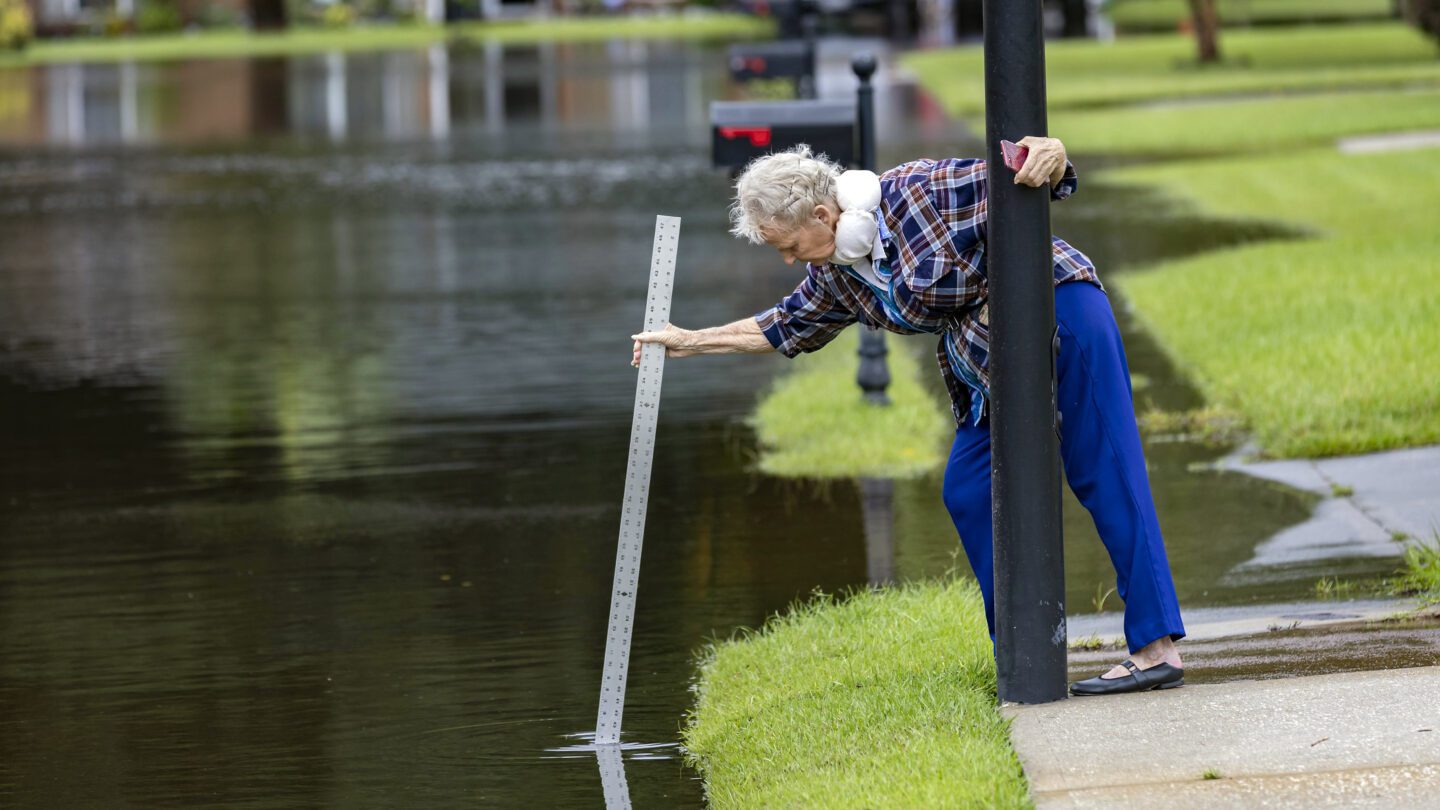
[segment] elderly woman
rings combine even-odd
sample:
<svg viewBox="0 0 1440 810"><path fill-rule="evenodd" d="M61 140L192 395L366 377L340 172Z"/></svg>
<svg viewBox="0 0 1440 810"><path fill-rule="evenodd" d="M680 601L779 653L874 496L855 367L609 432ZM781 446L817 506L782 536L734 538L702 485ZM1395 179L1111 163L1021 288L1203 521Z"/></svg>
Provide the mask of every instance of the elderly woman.
<svg viewBox="0 0 1440 810"><path fill-rule="evenodd" d="M738 179L731 217L735 236L774 247L787 263L806 262L806 275L792 294L754 317L703 330L667 329L634 335L634 361L638 363L641 342L662 343L672 358L697 354L778 351L788 356L819 350L855 321L904 334L939 333L938 357L957 426L944 480L943 496L980 587L994 639L990 435L988 423L988 317L985 251L987 214L985 162L971 159L916 160L883 173L848 172L801 147L756 159ZM1099 676L1071 684L1074 695L1096 695L1175 687L1183 683L1182 663L1174 642L1185 634L1148 481L1135 419L1126 358L1110 305L1089 258L1060 239L1052 237L1056 316L1060 339L1057 404L1063 418L1061 451L1068 484L1092 516L1115 567L1130 658ZM1065 200L1078 187L1074 170L1059 140L1031 136L1019 142L1030 154L1013 181L1033 187L1050 186L1052 199Z"/></svg>

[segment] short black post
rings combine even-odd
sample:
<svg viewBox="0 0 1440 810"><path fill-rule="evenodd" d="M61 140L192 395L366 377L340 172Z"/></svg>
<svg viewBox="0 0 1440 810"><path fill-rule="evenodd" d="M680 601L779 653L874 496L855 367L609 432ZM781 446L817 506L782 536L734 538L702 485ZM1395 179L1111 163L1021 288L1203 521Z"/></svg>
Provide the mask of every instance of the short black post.
<svg viewBox="0 0 1440 810"><path fill-rule="evenodd" d="M1049 189L1015 185L1013 172L1004 165L1000 141L1046 134L1046 98L1041 0L984 0L984 41L987 141L990 415L992 442L992 473L998 690L1001 701L1042 704L1066 696L1067 637L1065 619L1058 431L1055 405L1053 264L1049 212Z"/></svg>
<svg viewBox="0 0 1440 810"><path fill-rule="evenodd" d="M909 40L914 34L914 21L911 14L910 0L887 0L886 5L888 33L891 40Z"/></svg>
<svg viewBox="0 0 1440 810"><path fill-rule="evenodd" d="M802 21L803 40L806 46L806 56L808 67L804 74L796 78L796 99L814 99L818 98L816 87L817 65L817 45L819 22L814 14L807 14Z"/></svg>
<svg viewBox="0 0 1440 810"><path fill-rule="evenodd" d="M863 52L852 59L852 69L859 82L857 92L858 150L860 169L875 171L875 128L874 95L872 78L877 68L877 62L873 55Z"/></svg>
<svg viewBox="0 0 1440 810"><path fill-rule="evenodd" d="M780 0L772 6L772 12L777 21L779 39L795 39L803 36L803 27L804 11L800 0Z"/></svg>
<svg viewBox="0 0 1440 810"><path fill-rule="evenodd" d="M886 392L891 379L886 359L887 351L883 333L873 327L867 327L860 332L859 365L857 380L867 402L878 405L887 405L891 402ZM871 54L860 54L852 60L852 69L859 81L857 92L857 108L859 169L875 171L875 120L872 78L878 64Z"/></svg>
<svg viewBox="0 0 1440 810"><path fill-rule="evenodd" d="M886 391L891 379L888 369L887 357L888 351L883 332L874 327L864 327L860 333L859 360L859 368L857 374L857 382L862 389L865 400L874 405L888 406L891 402Z"/></svg>

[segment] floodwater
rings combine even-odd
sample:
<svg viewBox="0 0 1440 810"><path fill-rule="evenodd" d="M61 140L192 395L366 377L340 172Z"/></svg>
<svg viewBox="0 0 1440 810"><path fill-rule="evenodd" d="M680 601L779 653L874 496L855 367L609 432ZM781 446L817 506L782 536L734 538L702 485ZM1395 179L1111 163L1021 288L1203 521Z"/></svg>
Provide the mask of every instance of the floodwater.
<svg viewBox="0 0 1440 810"><path fill-rule="evenodd" d="M593 727L634 384L627 337L640 322L654 214L684 217L673 319L684 325L716 324L762 309L794 286L795 270L725 234L726 177L707 166L707 101L740 94L725 78L722 50L673 42L433 49L392 54L0 70L0 639L0 799L22 807L599 806L601 773L582 736ZM932 480L899 483L864 509L857 485L797 485L751 473L755 446L742 418L785 361L777 356L676 361L667 369L625 718L627 792L638 807L701 806L702 787L677 750L697 649L812 592L944 573L958 548ZM1150 447L1150 462L1182 600L1194 605L1304 597L1309 578L1231 584L1224 576L1269 534L1308 515L1308 497L1231 473L1195 471L1223 451L1173 442ZM1056 211L1056 228L1110 269L1268 234L1256 227L1169 219L1132 191L1091 185ZM960 125L882 71L882 160L977 150ZM1083 513L1071 502L1066 525L1071 610L1090 611L1113 577ZM1198 402L1148 338L1125 324L1142 399L1173 409ZM845 43L827 44L821 95L846 94ZM929 340L896 344L929 354Z"/></svg>

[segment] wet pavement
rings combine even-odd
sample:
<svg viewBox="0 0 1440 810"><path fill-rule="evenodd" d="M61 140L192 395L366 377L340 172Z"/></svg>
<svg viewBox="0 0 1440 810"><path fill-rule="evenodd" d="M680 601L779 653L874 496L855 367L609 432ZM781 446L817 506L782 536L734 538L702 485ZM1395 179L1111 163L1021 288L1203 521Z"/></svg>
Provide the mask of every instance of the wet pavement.
<svg viewBox="0 0 1440 810"><path fill-rule="evenodd" d="M1440 445L1336 458L1263 462L1247 461L1244 447L1222 462L1222 467L1321 495L1324 499L1306 522L1280 532L1256 548L1255 556L1237 569L1236 576L1254 576L1257 572L1304 565L1324 567L1332 557L1363 555L1393 558L1397 548L1409 543L1440 543L1440 499L1437 495L1437 484L1440 480Z"/></svg>
<svg viewBox="0 0 1440 810"><path fill-rule="evenodd" d="M715 324L766 307L794 286L795 269L726 235L727 179L707 165L706 103L744 93L727 82L721 49L665 42L443 49L383 54L2 70L0 82L0 458L0 799L18 806L393 806L398 803L567 806L601 801L601 771L580 737L593 725L633 387L627 336L639 319L654 214L684 217L674 316L681 325ZM796 484L756 475L746 416L782 358L703 358L667 368L626 713L628 791L637 806L700 806L703 791L676 751L698 646L756 624L807 593L965 569L934 478L896 483L887 513L865 514L857 486ZM1171 441L1149 446L1151 473L1182 601L1187 607L1299 600L1312 593L1313 572L1289 565L1251 582L1228 578L1270 535L1305 520L1320 496L1213 467L1227 450ZM1055 213L1056 229L1113 274L1142 262L1275 235L1265 227L1177 218L1151 196L1088 182ZM929 154L975 154L973 137L882 67L881 162ZM1115 608L1113 573L1083 509L1066 502L1067 596L1073 613ZM1141 405L1183 410L1200 401L1148 337L1135 329L1116 293ZM848 42L822 48L821 94L847 94ZM1394 560L1362 556L1325 563L1364 574L1390 571ZM930 355L928 339L891 344Z"/></svg>
<svg viewBox="0 0 1440 810"><path fill-rule="evenodd" d="M1440 704L1429 698L1440 685L1440 667L1429 666L1214 685L1189 685L1164 691L1069 700L1063 703L1003 709L1012 719L1011 734L1039 808L1111 807L1130 804L1153 804L1158 795L1166 807L1433 807L1440 782Z"/></svg>
<svg viewBox="0 0 1440 810"><path fill-rule="evenodd" d="M1194 634L1182 643L1186 683L1219 683L1249 679L1265 679L1371 670L1440 665L1440 609L1417 610L1413 600L1388 600L1357 603L1324 601L1239 609L1199 609L1186 612L1187 630ZM1104 646L1097 649L1071 649L1068 658L1070 680L1080 680L1106 671L1126 655L1117 619L1097 622L1071 621L1071 642L1097 635Z"/></svg>

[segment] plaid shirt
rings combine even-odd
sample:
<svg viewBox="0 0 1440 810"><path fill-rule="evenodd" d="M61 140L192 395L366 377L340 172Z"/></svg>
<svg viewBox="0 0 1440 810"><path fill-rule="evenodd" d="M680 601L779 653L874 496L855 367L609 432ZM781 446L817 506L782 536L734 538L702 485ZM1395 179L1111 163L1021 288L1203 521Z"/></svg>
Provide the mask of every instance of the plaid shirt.
<svg viewBox="0 0 1440 810"><path fill-rule="evenodd" d="M874 265L878 287L851 268L830 263L807 264L806 276L792 294L754 317L772 346L789 358L824 346L855 321L901 334L940 333L937 355L957 423L980 423L988 397L988 318L985 246L987 211L985 162L973 159L922 159L897 166L881 175L880 233L887 259ZM1052 236L1055 284L1084 280L1101 286L1093 265L1083 253ZM1067 199L1079 186L1074 168L1068 161L1063 180L1051 191L1053 200Z"/></svg>

